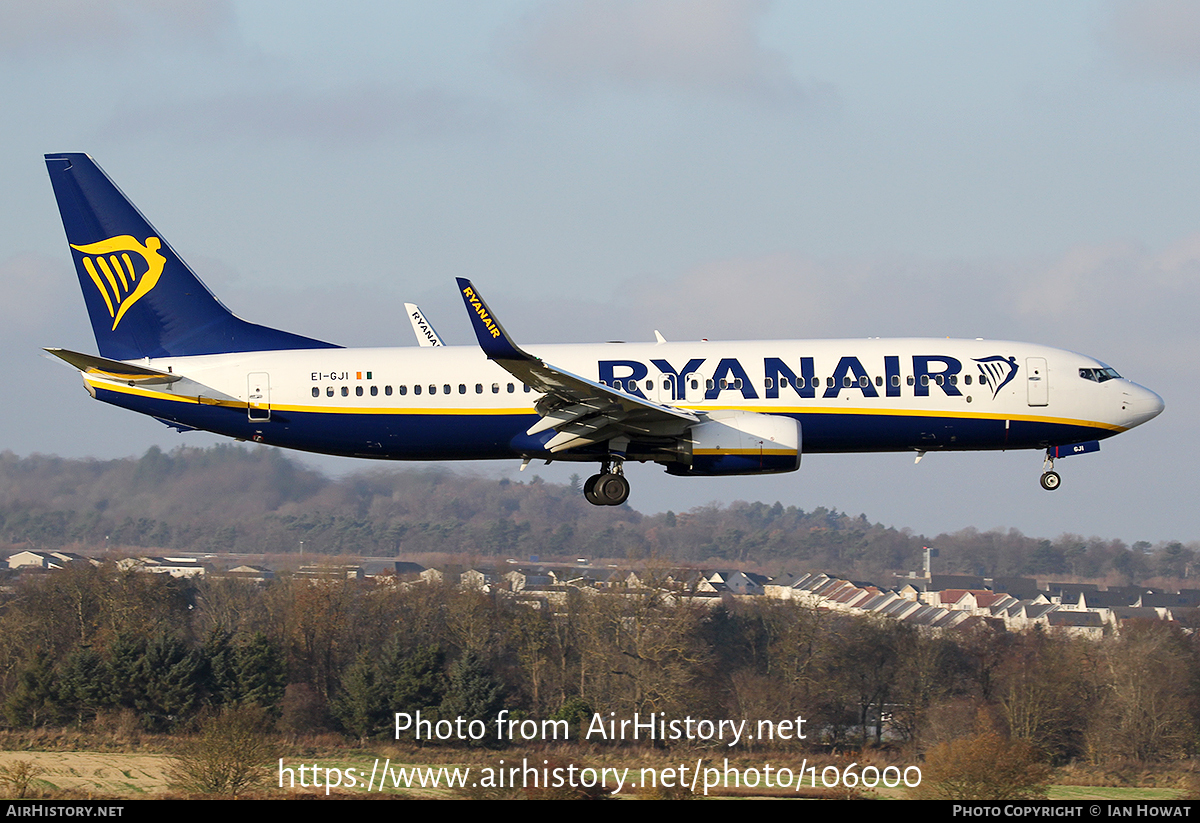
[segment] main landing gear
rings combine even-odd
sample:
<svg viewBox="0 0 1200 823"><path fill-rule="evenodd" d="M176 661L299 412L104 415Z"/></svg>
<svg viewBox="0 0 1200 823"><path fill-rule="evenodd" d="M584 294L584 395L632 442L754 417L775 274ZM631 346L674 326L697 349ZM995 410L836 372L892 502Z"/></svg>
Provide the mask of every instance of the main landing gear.
<svg viewBox="0 0 1200 823"><path fill-rule="evenodd" d="M1061 486L1061 478L1059 474L1053 470L1054 458L1047 452L1043 465L1044 471L1040 479L1040 484L1043 489L1047 491L1055 491Z"/></svg>
<svg viewBox="0 0 1200 823"><path fill-rule="evenodd" d="M584 483L584 495L589 503L599 506L615 506L620 505L626 501L630 492L630 486L623 474L623 461L608 459L602 463L601 473L591 477Z"/></svg>

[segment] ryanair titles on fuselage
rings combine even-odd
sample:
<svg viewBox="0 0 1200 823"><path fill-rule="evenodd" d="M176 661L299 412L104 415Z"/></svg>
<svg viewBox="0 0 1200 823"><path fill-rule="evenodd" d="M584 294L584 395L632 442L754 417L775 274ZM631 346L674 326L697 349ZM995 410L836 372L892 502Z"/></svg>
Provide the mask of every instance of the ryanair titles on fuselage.
<svg viewBox="0 0 1200 823"><path fill-rule="evenodd" d="M689 381L695 381L705 400L717 399L723 391L737 391L747 400L759 399L761 390L765 399L777 399L791 392L801 398L836 398L843 392L858 392L865 398L900 397L906 385L916 397L928 397L932 386L951 397L963 397L962 387L978 382L994 397L1015 378L1019 368L1015 357L993 356L973 359L975 369L964 375L964 364L960 359L947 355L911 355L911 369L902 372L900 355L884 355L882 373L871 374L857 356L841 356L831 374L817 376L814 357L799 357L798 370L780 357L763 358L763 380L758 386L737 357L722 357L712 366L707 358L693 358L679 368L665 359L651 358L648 363L632 359L598 360L598 380L606 385L619 387L630 394L645 397L641 387L651 374L651 365L658 374L671 377L672 400L682 400L700 396L689 393Z"/></svg>

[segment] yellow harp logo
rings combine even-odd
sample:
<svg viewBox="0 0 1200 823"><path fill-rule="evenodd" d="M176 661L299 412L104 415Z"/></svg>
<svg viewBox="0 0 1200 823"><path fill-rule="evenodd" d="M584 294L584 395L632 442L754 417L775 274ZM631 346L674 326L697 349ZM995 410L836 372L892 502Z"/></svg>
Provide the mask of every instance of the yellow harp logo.
<svg viewBox="0 0 1200 823"><path fill-rule="evenodd" d="M158 251L161 247L160 239L153 236L147 237L143 245L130 235L121 235L87 245L70 246L83 254L82 264L102 296L113 320L114 331L127 310L142 297L153 289L161 276L166 260ZM132 255L141 259L135 264Z"/></svg>

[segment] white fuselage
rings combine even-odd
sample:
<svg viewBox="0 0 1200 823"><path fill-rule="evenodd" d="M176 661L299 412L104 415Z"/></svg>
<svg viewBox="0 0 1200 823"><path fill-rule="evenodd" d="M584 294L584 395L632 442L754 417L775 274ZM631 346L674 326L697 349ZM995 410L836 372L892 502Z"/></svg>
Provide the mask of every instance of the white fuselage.
<svg viewBox="0 0 1200 823"><path fill-rule="evenodd" d="M528 352L564 371L658 403L701 413L732 409L799 419L807 452L1036 448L1108 437L1145 422L1163 409L1157 394L1124 379L1093 358L1043 346L1002 341L933 339L871 339L550 345L527 347ZM187 426L306 450L397 459L458 459L544 456L538 443L522 435L539 418L533 404L539 397L473 346L369 349L327 349L235 353L136 361L187 378L167 387L133 387L90 373L84 377L100 398ZM555 454L555 459L594 459L583 454Z"/></svg>

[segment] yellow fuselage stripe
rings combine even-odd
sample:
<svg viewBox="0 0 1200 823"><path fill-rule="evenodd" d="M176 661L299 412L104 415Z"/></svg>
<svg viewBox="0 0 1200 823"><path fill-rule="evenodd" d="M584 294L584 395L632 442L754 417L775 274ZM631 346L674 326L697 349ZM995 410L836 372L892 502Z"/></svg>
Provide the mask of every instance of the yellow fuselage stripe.
<svg viewBox="0 0 1200 823"><path fill-rule="evenodd" d="M800 415L825 414L999 420L1046 423L1102 429L1118 433L1126 431L1126 427L1103 422L1029 414L1010 414L945 410L881 409L813 406L765 407L739 406L703 406L691 405L676 407L690 411L707 412L722 410L745 411L781 415ZM325 414L385 415L537 415L533 407L510 407L482 408L460 407L345 407L279 404L270 403L270 409L286 412ZM86 373L83 378L96 388L144 397L175 402L245 408L248 404L244 402L181 395L114 383L107 380L94 382Z"/></svg>

